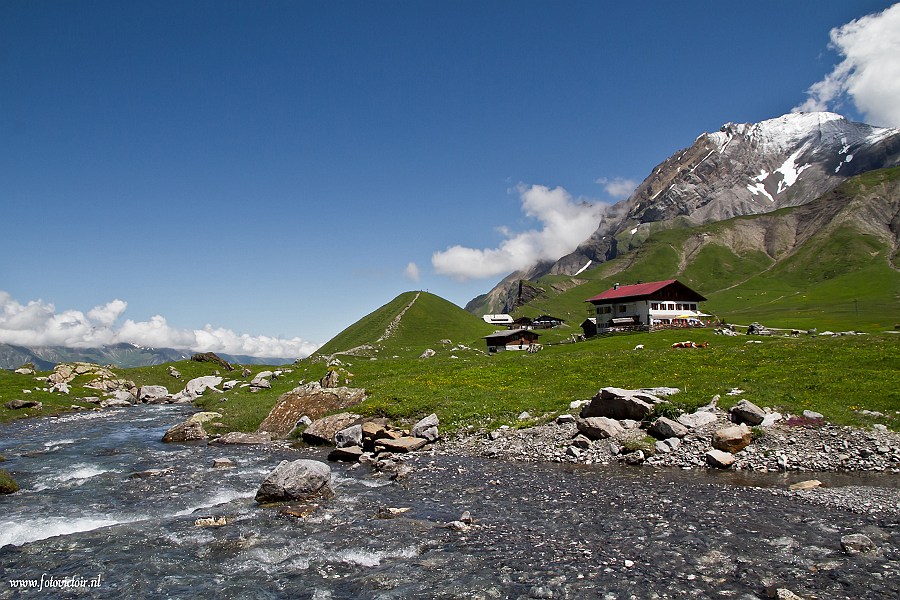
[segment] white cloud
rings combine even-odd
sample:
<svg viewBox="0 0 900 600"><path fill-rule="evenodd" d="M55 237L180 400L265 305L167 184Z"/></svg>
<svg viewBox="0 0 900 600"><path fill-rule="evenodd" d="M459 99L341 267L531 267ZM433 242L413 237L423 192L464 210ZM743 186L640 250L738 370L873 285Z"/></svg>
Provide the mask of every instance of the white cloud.
<svg viewBox="0 0 900 600"><path fill-rule="evenodd" d="M616 177L611 180L605 177L603 177L596 180L595 182L602 185L609 196L616 199L624 199L628 197L633 193L639 183L627 178Z"/></svg>
<svg viewBox="0 0 900 600"><path fill-rule="evenodd" d="M543 260L555 260L572 251L598 227L605 206L576 200L562 187L552 189L539 185L526 186L521 184L517 187L523 211L528 217L538 220L543 227L515 234L505 227L499 229L506 239L496 248L476 249L455 245L432 255L432 264L437 272L461 280L492 277L525 268Z"/></svg>
<svg viewBox="0 0 900 600"><path fill-rule="evenodd" d="M404 276L412 281L416 282L420 280L420 270L418 266L415 262L409 262L406 267L404 271Z"/></svg>
<svg viewBox="0 0 900 600"><path fill-rule="evenodd" d="M101 324L106 326L110 326L123 314L127 307L127 302L116 299L103 306L96 307L88 312L88 318Z"/></svg>
<svg viewBox="0 0 900 600"><path fill-rule="evenodd" d="M57 312L53 304L37 300L23 305L6 292L0 289L0 343L30 346L59 346L84 348L124 342L146 347L166 347L201 352L209 351L263 357L306 357L319 346L296 337L289 339L239 334L230 330L207 325L202 329L179 329L171 327L163 316L155 315L147 321L126 320L117 329L115 325L127 308L127 302L117 299L84 313L76 310Z"/></svg>
<svg viewBox="0 0 900 600"><path fill-rule="evenodd" d="M844 95L848 95L869 124L895 127L900 126L900 4L896 4L880 13L870 14L830 31L831 46L845 58L824 79L812 85L807 91L809 98L802 104L792 110L799 111L827 110L831 107L839 106Z"/></svg>

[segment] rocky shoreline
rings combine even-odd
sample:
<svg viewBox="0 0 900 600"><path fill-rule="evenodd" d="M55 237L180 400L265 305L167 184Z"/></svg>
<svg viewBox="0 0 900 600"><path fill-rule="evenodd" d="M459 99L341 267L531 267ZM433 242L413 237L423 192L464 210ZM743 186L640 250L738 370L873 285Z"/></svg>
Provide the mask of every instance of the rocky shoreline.
<svg viewBox="0 0 900 600"><path fill-rule="evenodd" d="M767 488L772 494L790 496L815 504L848 510L856 513L895 518L900 517L900 477L891 477L900 474L900 435L883 427L864 429L828 424L825 419L786 415L778 420L753 429L751 443L733 454L734 462L726 468L731 473L766 474L785 474L785 481L795 481ZM714 466L707 457L713 446L713 436L718 431L734 427L734 414L711 406L704 411L715 417L689 430L674 443L670 440L652 441L637 421L621 420L619 434L591 439L581 433L583 418L570 414L559 415L554 423L518 428L505 426L489 431L469 429L440 438L433 452L521 462L546 462L588 465L621 465L625 468L664 468L712 471L722 470L721 464ZM861 485L826 486L812 477L825 473L852 475L885 475L883 486ZM633 449L640 444L642 456L636 457ZM573 403L573 409L584 408Z"/></svg>

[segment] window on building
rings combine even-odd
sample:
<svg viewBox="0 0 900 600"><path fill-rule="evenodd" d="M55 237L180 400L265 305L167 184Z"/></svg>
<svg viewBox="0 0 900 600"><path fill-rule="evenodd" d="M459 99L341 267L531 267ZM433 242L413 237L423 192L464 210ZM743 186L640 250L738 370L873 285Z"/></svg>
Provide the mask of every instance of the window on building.
<svg viewBox="0 0 900 600"><path fill-rule="evenodd" d="M654 310L659 310L659 303L655 302L653 303L651 303L651 309Z"/></svg>
<svg viewBox="0 0 900 600"><path fill-rule="evenodd" d="M626 312L626 307L625 305L621 305L620 307L619 305L619 313L623 313Z"/></svg>

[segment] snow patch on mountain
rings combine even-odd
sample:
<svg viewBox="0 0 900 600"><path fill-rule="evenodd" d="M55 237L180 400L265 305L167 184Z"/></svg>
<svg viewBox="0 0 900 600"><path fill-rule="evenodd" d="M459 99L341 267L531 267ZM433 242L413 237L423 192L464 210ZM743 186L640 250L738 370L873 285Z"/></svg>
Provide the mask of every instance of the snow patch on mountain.
<svg viewBox="0 0 900 600"><path fill-rule="evenodd" d="M781 193L796 182L800 174L812 165L806 164L798 167L796 163L798 158L807 150L807 145L805 145L793 153L776 171L776 173L781 173L782 179L778 184L777 193Z"/></svg>

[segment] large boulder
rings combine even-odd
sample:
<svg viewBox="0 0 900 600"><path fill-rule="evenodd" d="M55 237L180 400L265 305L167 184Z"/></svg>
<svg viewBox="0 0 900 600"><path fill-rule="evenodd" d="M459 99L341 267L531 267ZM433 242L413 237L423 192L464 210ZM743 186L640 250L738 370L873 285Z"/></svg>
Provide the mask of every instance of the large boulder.
<svg viewBox="0 0 900 600"><path fill-rule="evenodd" d="M282 461L265 479L258 490L255 499L259 503L304 500L320 497L328 498L334 495L331 480L331 469L326 463L305 459L290 461Z"/></svg>
<svg viewBox="0 0 900 600"><path fill-rule="evenodd" d="M363 416L353 413L345 412L324 417L314 421L305 429L302 435L303 440L311 444L318 445L333 444L335 435L340 431L353 425L361 423L363 419Z"/></svg>
<svg viewBox="0 0 900 600"><path fill-rule="evenodd" d="M661 399L654 395L640 390L629 390L612 387L607 387L602 389L591 399L590 403L583 407L580 414L581 418L596 417L606 417L619 420L626 419L641 421L651 413L655 405L661 402Z"/></svg>
<svg viewBox="0 0 900 600"><path fill-rule="evenodd" d="M325 389L317 382L312 382L295 388L279 397L277 403L259 426L258 431L272 433L278 437L286 437L294 430L301 417L307 416L312 419L317 419L329 413L339 410L346 410L366 399L365 389L341 387Z"/></svg>
<svg viewBox="0 0 900 600"><path fill-rule="evenodd" d="M712 439L712 446L716 449L732 453L736 453L743 449L751 443L751 432L745 423L720 429L714 432Z"/></svg>
<svg viewBox="0 0 900 600"><path fill-rule="evenodd" d="M746 399L742 399L734 406L730 410L732 421L739 424L744 423L751 425L760 425L764 420L766 416L765 411Z"/></svg>
<svg viewBox="0 0 900 600"><path fill-rule="evenodd" d="M193 398L201 395L208 389L222 393L215 387L222 383L223 378L218 376L204 376L190 380L186 385L183 393Z"/></svg>
<svg viewBox="0 0 900 600"><path fill-rule="evenodd" d="M165 386L157 385L146 385L139 388L138 396L138 400L143 403L158 403L166 400L170 398L169 390Z"/></svg>
<svg viewBox="0 0 900 600"><path fill-rule="evenodd" d="M192 355L191 360L197 362L210 362L218 365L229 371L234 370L234 367L229 363L214 353L212 352L206 352L204 353L199 353Z"/></svg>
<svg viewBox="0 0 900 600"><path fill-rule="evenodd" d="M648 433L660 440L672 438L681 438L688 434L688 428L678 422L666 417L660 417L654 421L648 430Z"/></svg>
<svg viewBox="0 0 900 600"><path fill-rule="evenodd" d="M591 440L596 440L601 439L618 437L624 433L624 429L616 420L606 417L588 417L576 419L576 424L577 430Z"/></svg>
<svg viewBox="0 0 900 600"><path fill-rule="evenodd" d="M168 443L174 442L179 443L201 441L205 441L208 437L200 421L185 421L170 428L163 436L162 441Z"/></svg>

